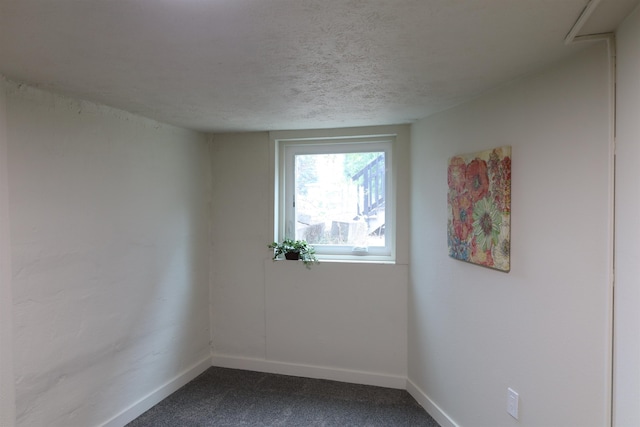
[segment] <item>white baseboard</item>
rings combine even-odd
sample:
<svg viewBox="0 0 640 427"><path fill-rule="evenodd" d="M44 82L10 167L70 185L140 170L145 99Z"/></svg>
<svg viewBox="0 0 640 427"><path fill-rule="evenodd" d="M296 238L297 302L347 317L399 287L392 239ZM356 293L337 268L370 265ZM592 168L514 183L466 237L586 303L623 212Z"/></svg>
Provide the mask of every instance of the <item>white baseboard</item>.
<svg viewBox="0 0 640 427"><path fill-rule="evenodd" d="M408 378L406 381L406 389L409 393L440 425L442 427L459 427L457 423L452 419L437 405L416 385Z"/></svg>
<svg viewBox="0 0 640 427"><path fill-rule="evenodd" d="M211 366L211 358L207 357L186 369L164 384L127 408L101 425L101 427L121 427L133 420L195 378Z"/></svg>
<svg viewBox="0 0 640 427"><path fill-rule="evenodd" d="M247 370L311 378L332 380L336 381L369 385L400 389L406 389L406 377L400 376L337 368L274 361L263 359L242 357L222 354L214 354L212 357L212 366Z"/></svg>

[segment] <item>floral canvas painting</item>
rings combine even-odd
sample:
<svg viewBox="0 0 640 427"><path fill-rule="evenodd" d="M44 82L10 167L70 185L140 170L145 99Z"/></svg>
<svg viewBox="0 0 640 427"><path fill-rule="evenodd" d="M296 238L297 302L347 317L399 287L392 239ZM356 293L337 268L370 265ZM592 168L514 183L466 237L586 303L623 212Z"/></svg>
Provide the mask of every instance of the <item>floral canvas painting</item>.
<svg viewBox="0 0 640 427"><path fill-rule="evenodd" d="M448 241L449 255L453 258L507 272L510 270L510 224L511 202L511 146L505 146L490 150L466 155L453 156L449 161L448 170Z"/></svg>

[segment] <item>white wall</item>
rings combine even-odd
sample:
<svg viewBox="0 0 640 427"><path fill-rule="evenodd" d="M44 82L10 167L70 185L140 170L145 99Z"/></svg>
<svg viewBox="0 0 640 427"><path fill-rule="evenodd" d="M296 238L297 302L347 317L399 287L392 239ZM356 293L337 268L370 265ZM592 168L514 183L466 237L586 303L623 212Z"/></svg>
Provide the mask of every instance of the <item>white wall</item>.
<svg viewBox="0 0 640 427"><path fill-rule="evenodd" d="M10 258L10 244L8 210L8 184L7 161L6 116L6 107L5 84L4 79L0 78L0 317L0 425L8 427L14 425L15 415L15 403L13 369L12 357L13 353L12 334L12 308Z"/></svg>
<svg viewBox="0 0 640 427"><path fill-rule="evenodd" d="M640 425L640 244L638 238L640 234L640 188L637 175L640 168L640 122L638 118L640 110L640 9L636 9L634 13L627 18L617 33L617 111L616 200L616 258L615 329L614 422L615 427L634 427Z"/></svg>
<svg viewBox="0 0 640 427"><path fill-rule="evenodd" d="M212 244L211 309L214 361L216 365L400 387L404 387L406 374L407 322L406 314L408 274L407 259L408 237L408 126L400 126L396 156L401 160L399 170L398 265L380 265L324 262L308 270L298 263L272 262L268 244L273 241L273 154L268 133L223 134L214 136L211 144L214 200L218 201L213 210ZM349 129L344 132L380 132L379 127L360 130Z"/></svg>
<svg viewBox="0 0 640 427"><path fill-rule="evenodd" d="M47 93L27 87L10 84L7 91L7 120L13 307L14 368L16 382L17 424L21 426L85 426L102 424L188 370L210 364L208 296L209 167L206 136L172 127L116 110ZM126 421L126 415L114 424Z"/></svg>
<svg viewBox="0 0 640 427"><path fill-rule="evenodd" d="M609 65L606 44L602 42L546 71L518 81L467 104L420 121L412 129L411 160L412 182L412 232L409 301L409 371L410 391L429 407L442 410L436 414L443 424L470 427L532 426L600 427L608 424L609 408L611 287L609 278L611 263L611 181ZM452 156L504 145L512 145L511 272L503 273L448 258L446 230L447 214L447 160ZM520 393L520 418L517 422L506 413L507 386Z"/></svg>

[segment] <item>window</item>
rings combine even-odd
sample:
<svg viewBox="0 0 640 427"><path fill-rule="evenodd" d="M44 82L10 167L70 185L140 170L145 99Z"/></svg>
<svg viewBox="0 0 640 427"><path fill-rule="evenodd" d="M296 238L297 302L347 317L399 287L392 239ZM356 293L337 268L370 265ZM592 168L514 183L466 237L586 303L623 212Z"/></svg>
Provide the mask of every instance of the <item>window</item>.
<svg viewBox="0 0 640 427"><path fill-rule="evenodd" d="M392 180L392 154L395 137L391 135L383 136L333 138L329 139L290 139L276 140L278 155L278 194L277 239L290 238L306 241L313 245L320 259L361 259L381 261L393 261L395 253L394 218L395 208Z"/></svg>

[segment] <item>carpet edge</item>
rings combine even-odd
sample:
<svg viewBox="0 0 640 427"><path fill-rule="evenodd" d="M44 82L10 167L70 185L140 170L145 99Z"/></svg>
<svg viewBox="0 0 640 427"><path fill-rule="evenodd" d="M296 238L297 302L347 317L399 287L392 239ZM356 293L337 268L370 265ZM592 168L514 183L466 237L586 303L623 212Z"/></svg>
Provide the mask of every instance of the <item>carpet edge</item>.
<svg viewBox="0 0 640 427"><path fill-rule="evenodd" d="M447 414L423 391L412 381L408 377L406 380L406 390L425 410L432 418L436 420L441 427L461 427Z"/></svg>
<svg viewBox="0 0 640 427"><path fill-rule="evenodd" d="M212 366L227 368L248 370L268 373L279 374L352 383L399 389L406 389L406 376L385 374L363 371L351 370L340 368L282 362L256 358L252 358L222 354L214 354L212 357Z"/></svg>
<svg viewBox="0 0 640 427"><path fill-rule="evenodd" d="M99 425L101 427L121 427L132 421L161 401L188 383L202 373L211 366L211 357L207 356L184 370L168 381L117 414L105 422Z"/></svg>

